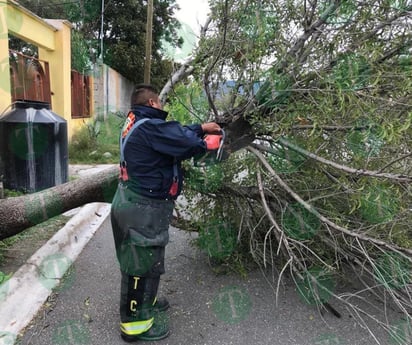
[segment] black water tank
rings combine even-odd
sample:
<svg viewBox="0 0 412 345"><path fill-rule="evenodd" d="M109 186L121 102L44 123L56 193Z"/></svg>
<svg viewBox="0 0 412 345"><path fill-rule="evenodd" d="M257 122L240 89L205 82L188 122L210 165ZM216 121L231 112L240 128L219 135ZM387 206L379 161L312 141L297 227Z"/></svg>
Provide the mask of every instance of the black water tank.
<svg viewBox="0 0 412 345"><path fill-rule="evenodd" d="M51 111L48 103L32 101L18 101L13 104L12 110L0 118L0 180L3 180L5 188L30 192L34 192L67 182L68 178L68 144L67 121Z"/></svg>

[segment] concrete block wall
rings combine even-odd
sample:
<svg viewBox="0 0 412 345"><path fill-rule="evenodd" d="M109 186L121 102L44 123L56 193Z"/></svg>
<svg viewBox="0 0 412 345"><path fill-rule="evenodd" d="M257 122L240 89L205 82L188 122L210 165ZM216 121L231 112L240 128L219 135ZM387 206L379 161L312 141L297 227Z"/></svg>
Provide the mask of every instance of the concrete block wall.
<svg viewBox="0 0 412 345"><path fill-rule="evenodd" d="M116 71L105 64L95 65L93 78L94 80L94 115L106 117L109 112L118 112L127 113L130 106L130 98L134 88L134 84Z"/></svg>

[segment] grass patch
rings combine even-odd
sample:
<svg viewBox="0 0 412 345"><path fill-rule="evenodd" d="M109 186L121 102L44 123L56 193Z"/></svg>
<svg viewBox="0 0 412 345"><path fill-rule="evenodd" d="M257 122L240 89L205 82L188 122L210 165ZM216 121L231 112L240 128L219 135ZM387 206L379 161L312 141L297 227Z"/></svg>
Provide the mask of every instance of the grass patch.
<svg viewBox="0 0 412 345"><path fill-rule="evenodd" d="M69 217L62 215L60 215L49 219L44 222L25 230L19 234L0 241L0 273L9 274L13 273L25 263L27 259L54 235L59 230L63 227L71 217Z"/></svg>
<svg viewBox="0 0 412 345"><path fill-rule="evenodd" d="M119 113L109 113L105 120L102 118L90 119L74 134L69 146L69 158L70 164L88 164L92 163L105 164L114 164L119 162L119 134L124 122L124 116Z"/></svg>
<svg viewBox="0 0 412 345"><path fill-rule="evenodd" d="M16 190L4 189L4 197L6 198L17 197L27 194L22 191Z"/></svg>

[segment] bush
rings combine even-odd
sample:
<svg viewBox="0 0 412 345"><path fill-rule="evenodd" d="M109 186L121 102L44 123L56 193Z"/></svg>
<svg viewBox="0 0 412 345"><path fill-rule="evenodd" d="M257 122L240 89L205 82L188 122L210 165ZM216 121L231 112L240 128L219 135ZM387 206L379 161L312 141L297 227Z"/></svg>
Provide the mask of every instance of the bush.
<svg viewBox="0 0 412 345"><path fill-rule="evenodd" d="M107 164L117 163L119 159L119 132L123 122L123 119L117 114L110 113L105 119L101 118L96 118L88 121L74 134L69 145L69 160L71 164L83 164L98 163Z"/></svg>

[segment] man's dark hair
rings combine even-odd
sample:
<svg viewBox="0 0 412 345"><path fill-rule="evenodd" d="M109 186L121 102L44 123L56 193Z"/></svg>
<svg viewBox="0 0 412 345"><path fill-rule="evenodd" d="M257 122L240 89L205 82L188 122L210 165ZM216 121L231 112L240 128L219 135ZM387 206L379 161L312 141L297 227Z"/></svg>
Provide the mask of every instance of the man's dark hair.
<svg viewBox="0 0 412 345"><path fill-rule="evenodd" d="M131 106L138 105L148 105L149 99L157 99L158 97L158 93L156 89L152 86L148 84L138 84L140 85L136 85L135 89L131 97Z"/></svg>

